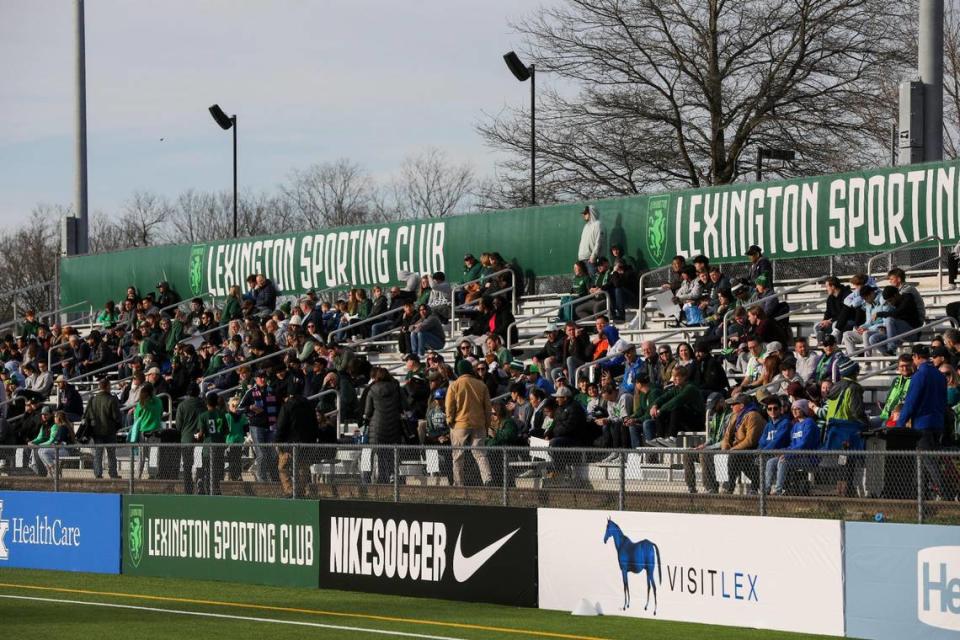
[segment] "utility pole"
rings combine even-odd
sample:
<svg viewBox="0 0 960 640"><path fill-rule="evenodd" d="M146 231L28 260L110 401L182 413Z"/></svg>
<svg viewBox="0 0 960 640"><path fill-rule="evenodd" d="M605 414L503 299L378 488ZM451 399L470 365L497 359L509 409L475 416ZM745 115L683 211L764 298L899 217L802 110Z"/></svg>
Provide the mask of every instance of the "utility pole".
<svg viewBox="0 0 960 640"><path fill-rule="evenodd" d="M75 107L75 156L76 164L75 187L75 241L72 247L68 244L66 248L68 254L85 254L89 252L88 221L87 143L86 134L85 48L84 0L74 0L75 16L76 46L75 89L76 100Z"/></svg>

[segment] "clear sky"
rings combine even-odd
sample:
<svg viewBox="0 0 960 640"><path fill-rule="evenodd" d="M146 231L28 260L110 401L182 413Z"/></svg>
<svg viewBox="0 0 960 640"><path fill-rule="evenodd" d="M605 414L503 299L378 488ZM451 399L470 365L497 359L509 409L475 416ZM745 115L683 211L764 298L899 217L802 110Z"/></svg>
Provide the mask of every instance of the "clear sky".
<svg viewBox="0 0 960 640"><path fill-rule="evenodd" d="M89 193L90 212L115 213L134 190L143 189L171 197L188 188L219 190L232 187L230 133L218 129L206 110L213 102L239 117L239 181L242 189L273 190L292 169L348 156L377 176L391 175L405 157L435 145L456 161L469 161L480 175L491 174L496 157L473 129L484 114L527 103L529 87L514 80L501 59L502 54L523 44L508 24L544 3L538 0L86 0L86 21ZM0 0L0 228L15 228L37 203L72 204L74 184L74 33L72 0Z"/></svg>

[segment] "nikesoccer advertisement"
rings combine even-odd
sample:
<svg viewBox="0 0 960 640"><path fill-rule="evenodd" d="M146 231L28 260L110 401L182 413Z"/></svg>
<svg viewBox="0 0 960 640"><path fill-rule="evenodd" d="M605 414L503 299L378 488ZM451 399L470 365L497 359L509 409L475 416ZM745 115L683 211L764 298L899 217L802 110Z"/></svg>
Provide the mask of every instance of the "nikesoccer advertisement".
<svg viewBox="0 0 960 640"><path fill-rule="evenodd" d="M584 601L604 614L835 635L843 635L843 581L841 522L786 518L632 512L539 509L539 607L571 611Z"/></svg>
<svg viewBox="0 0 960 640"><path fill-rule="evenodd" d="M123 497L123 574L210 579L275 585L317 587L318 502L279 500L239 497L128 495Z"/></svg>
<svg viewBox="0 0 960 640"><path fill-rule="evenodd" d="M105 573L120 573L119 556L120 538L119 523L120 495L31 492L0 492L0 568L9 567Z"/></svg>
<svg viewBox="0 0 960 640"><path fill-rule="evenodd" d="M537 518L535 509L327 501L320 504L320 587L534 607L537 603Z"/></svg>

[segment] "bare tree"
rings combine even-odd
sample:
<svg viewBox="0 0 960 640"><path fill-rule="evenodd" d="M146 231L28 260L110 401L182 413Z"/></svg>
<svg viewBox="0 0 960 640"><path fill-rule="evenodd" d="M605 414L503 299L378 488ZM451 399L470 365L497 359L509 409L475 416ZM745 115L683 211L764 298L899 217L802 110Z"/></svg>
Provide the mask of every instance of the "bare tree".
<svg viewBox="0 0 960 640"><path fill-rule="evenodd" d="M17 230L0 235L0 292L6 292L0 298L0 316L6 319L13 317L13 305L18 306L20 318L25 309L50 310L50 305L54 303L51 288L45 284L56 278L57 260L60 245L59 224L61 218L71 212L68 207L41 204L35 207L25 224L18 225ZM14 295L11 291L20 291Z"/></svg>
<svg viewBox="0 0 960 640"><path fill-rule="evenodd" d="M960 8L955 0L945 3L944 13L944 156L948 158L957 158L960 154Z"/></svg>
<svg viewBox="0 0 960 640"><path fill-rule="evenodd" d="M440 218L456 213L463 212L474 184L473 169L467 164L455 164L450 161L446 153L439 149L431 147L421 153L405 159L400 169L398 178L393 181L393 189L395 204L399 217L419 219L428 218Z"/></svg>
<svg viewBox="0 0 960 640"><path fill-rule="evenodd" d="M94 215L91 222L90 235L91 252L98 252L150 246L161 242L165 228L171 217L171 208L166 199L153 193L145 191L137 191L123 204L120 217L115 220L101 214Z"/></svg>
<svg viewBox="0 0 960 640"><path fill-rule="evenodd" d="M347 159L341 159L334 162L314 165L302 171L297 170L292 173L287 184L281 186L281 191L293 215L297 217L305 228L322 228L366 223L374 207L374 183L361 166Z"/></svg>
<svg viewBox="0 0 960 640"><path fill-rule="evenodd" d="M890 107L878 85L881 78L900 75L907 55L898 37L911 5L897 0L567 0L562 5L539 9L532 17L514 26L528 41L528 55L539 71L571 81L580 90L574 98L548 91L538 101L538 183L554 183L557 198L640 193L648 189L729 183L750 170L747 159L758 145L797 150L798 162L782 172L823 173L872 164L885 154ZM508 172L528 169L525 160L529 153L527 114L522 111L488 119L477 128L491 146L513 152L515 159L502 166ZM879 131L875 110L883 110L883 128Z"/></svg>

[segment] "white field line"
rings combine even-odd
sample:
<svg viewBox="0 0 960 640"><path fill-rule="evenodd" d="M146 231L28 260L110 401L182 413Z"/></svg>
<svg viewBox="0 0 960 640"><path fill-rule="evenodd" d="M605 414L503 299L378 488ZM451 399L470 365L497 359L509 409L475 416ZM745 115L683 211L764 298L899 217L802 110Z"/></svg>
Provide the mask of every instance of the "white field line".
<svg viewBox="0 0 960 640"><path fill-rule="evenodd" d="M252 622L258 622L319 628L358 633L365 633L415 638L426 640L463 640L459 638L360 627L356 627L301 621L202 612L109 603L50 598L9 595L0 595L0 598L22 600L102 607L163 613Z"/></svg>

